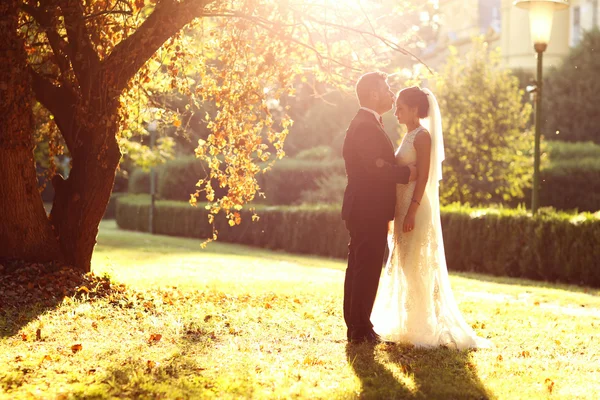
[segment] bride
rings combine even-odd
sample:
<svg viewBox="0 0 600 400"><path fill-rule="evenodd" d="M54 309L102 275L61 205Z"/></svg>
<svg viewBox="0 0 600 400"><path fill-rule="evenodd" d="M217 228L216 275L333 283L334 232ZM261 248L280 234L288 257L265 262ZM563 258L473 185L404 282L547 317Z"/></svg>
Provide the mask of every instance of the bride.
<svg viewBox="0 0 600 400"><path fill-rule="evenodd" d="M439 182L442 177L442 164L444 152L439 106L432 92L427 89L422 90L416 86L401 90L397 97L395 114L400 124L406 125L408 131L396 153L396 162L402 166L416 163L419 175L416 181L403 185L397 184L395 219L390 224L388 239L390 255L383 273L371 317L376 332L386 341L409 343L421 347L447 346L458 349L492 347L491 342L478 336L465 321L458 308L451 289L446 265L440 218L439 193ZM425 119L428 130L420 124L421 119Z"/></svg>

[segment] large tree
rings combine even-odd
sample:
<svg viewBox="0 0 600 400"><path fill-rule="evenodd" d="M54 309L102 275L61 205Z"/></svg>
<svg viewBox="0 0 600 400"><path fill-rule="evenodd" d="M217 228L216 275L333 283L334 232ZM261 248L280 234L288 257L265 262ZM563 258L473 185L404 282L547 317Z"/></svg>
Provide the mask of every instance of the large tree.
<svg viewBox="0 0 600 400"><path fill-rule="evenodd" d="M121 156L119 144L132 131L131 126L144 123L144 114L156 114L153 102L161 90L178 90L193 107L210 100L218 110L205 118L212 135L199 142L196 154L209 160L211 178L199 182L212 206L213 214L223 210L232 223L240 223L236 211L253 198L258 189L255 176L260 170L256 162L283 156L283 142L291 122L284 111L276 121L271 106L281 95L294 93L292 83L307 67L320 80L342 84L354 79L357 73L390 56L390 50L406 53L393 39L380 32L364 9L333 1L293 3L271 0L45 0L10 0L2 2L1 47L2 135L0 139L0 258L15 258L33 261L60 260L88 272L99 224L108 202ZM32 94L50 112L73 161L68 179L56 174L52 179L55 193L51 214L47 218L37 188L32 152ZM177 114L167 112L150 118L166 118L178 129L182 123ZM226 196L215 200L211 180L229 189ZM364 57L356 57L356 45L363 42ZM267 137L277 154L271 155L262 137ZM381 10L376 1L370 8ZM130 106L135 100L137 113Z"/></svg>

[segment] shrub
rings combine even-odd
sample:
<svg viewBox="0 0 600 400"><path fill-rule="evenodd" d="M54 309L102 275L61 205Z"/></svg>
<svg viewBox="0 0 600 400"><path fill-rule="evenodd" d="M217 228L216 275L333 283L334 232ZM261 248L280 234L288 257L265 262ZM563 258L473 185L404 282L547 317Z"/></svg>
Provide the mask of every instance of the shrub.
<svg viewBox="0 0 600 400"><path fill-rule="evenodd" d="M341 159L319 162L307 160L285 159L277 162L271 170L258 176L258 181L266 197L264 200L258 200L267 204L286 205L294 204L300 201L303 192L318 189L318 180L329 175L345 175L344 163Z"/></svg>
<svg viewBox="0 0 600 400"><path fill-rule="evenodd" d="M322 161L330 159L332 156L332 147L322 145L312 148L300 151L294 158L298 160L303 160Z"/></svg>
<svg viewBox="0 0 600 400"><path fill-rule="evenodd" d="M116 207L117 199L128 194L121 192L113 192L110 197L103 219L115 219L116 217Z"/></svg>
<svg viewBox="0 0 600 400"><path fill-rule="evenodd" d="M555 213L543 209L536 217L532 217L523 209L477 209L453 205L442 209L442 221L448 266L454 271L466 271L586 285L600 287L600 221L600 215ZM250 245L293 252L340 258L346 258L348 236L337 206L274 206L257 205L256 210L260 217L257 222L251 222L251 212L242 210L242 225L230 228L225 218L217 218L215 222L220 241ZM161 201L156 203L155 222L155 232L161 234L201 238L211 237L212 229L207 220L207 211L202 207L192 207L183 202ZM127 196L119 199L117 207L117 222L120 228L142 231L147 231L149 203L148 196Z"/></svg>
<svg viewBox="0 0 600 400"><path fill-rule="evenodd" d="M325 203L328 204L340 204L342 203L345 190L347 183L347 179L345 175L335 175L331 174L317 179L316 183L317 187L312 190L306 190L301 193L300 203L313 204Z"/></svg>
<svg viewBox="0 0 600 400"><path fill-rule="evenodd" d="M266 197L257 197L257 202L269 204L293 204L300 201L302 192L308 190L315 190L318 186L318 179L331 174L345 174L344 165L342 159L318 162L310 160L287 159L279 160L268 172L257 175L257 179ZM198 180L205 176L203 162L191 157L185 157L181 159L170 161L159 167L157 173L157 194L159 198L169 200L189 200L190 194L195 192ZM129 192L133 194L149 193L150 187L149 173L139 169L134 171L129 180ZM226 190L213 183L217 196L224 195Z"/></svg>
<svg viewBox="0 0 600 400"><path fill-rule="evenodd" d="M531 185L533 134L526 128L531 112L531 105L521 103L523 92L519 88L519 80L509 72L498 68L500 56L495 52L488 52L484 44L478 39L465 60L453 50L437 82L435 92L439 100L444 129L444 137L446 158L444 164L444 179L441 184L441 198L446 203L455 202L477 204L502 203L515 198L522 198L524 189Z"/></svg>
<svg viewBox="0 0 600 400"><path fill-rule="evenodd" d="M600 31L596 30L585 33L580 44L571 50L570 54L558 68L550 72L545 80L543 99L544 117L546 121L544 128L547 138L568 141L592 141L600 144L600 114L597 106L600 101L600 82L597 78L600 73ZM559 135L554 134L558 131Z"/></svg>
<svg viewBox="0 0 600 400"><path fill-rule="evenodd" d="M540 202L542 206L549 206L563 210L596 211L600 210L600 146L589 142L583 143L548 142L548 153L550 161L541 171L541 181ZM529 199L530 194L529 190L526 198Z"/></svg>

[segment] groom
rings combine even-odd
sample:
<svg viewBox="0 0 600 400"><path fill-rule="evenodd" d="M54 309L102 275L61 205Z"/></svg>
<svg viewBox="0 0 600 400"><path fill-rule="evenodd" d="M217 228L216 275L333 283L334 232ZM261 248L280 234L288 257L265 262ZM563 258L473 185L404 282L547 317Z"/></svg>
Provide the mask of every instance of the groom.
<svg viewBox="0 0 600 400"><path fill-rule="evenodd" d="M396 184L405 184L416 179L416 170L414 166L404 167L398 166L395 161L394 146L384 130L381 115L391 110L394 103L394 95L387 82L387 75L379 72L371 72L360 77L356 85L356 94L361 107L347 130L343 147L343 154L348 182L345 192L342 209L342 216L350 235L348 265L345 276L344 291L344 318L348 328L347 335L348 341L355 343L365 342L376 343L381 340L374 331L370 318L380 278L386 243L388 224L394 217L396 197Z"/></svg>

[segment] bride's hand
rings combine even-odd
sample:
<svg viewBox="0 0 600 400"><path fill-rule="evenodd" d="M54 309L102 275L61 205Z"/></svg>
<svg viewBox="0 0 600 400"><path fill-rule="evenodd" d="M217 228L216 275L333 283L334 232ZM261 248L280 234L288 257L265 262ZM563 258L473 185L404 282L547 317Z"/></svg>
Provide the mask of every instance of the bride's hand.
<svg viewBox="0 0 600 400"><path fill-rule="evenodd" d="M415 225L415 213L409 211L405 217L403 227L403 233L407 233L413 230Z"/></svg>

